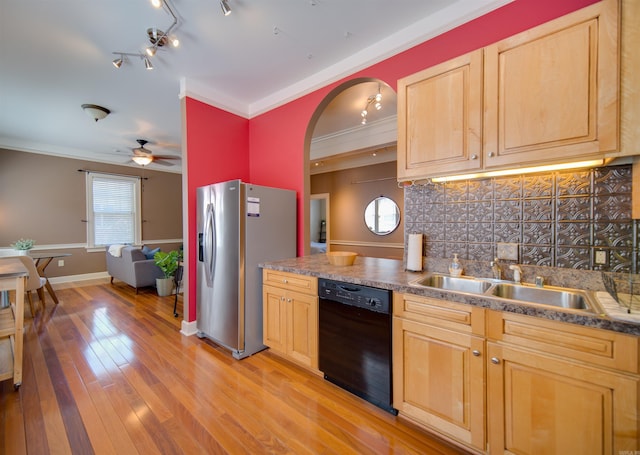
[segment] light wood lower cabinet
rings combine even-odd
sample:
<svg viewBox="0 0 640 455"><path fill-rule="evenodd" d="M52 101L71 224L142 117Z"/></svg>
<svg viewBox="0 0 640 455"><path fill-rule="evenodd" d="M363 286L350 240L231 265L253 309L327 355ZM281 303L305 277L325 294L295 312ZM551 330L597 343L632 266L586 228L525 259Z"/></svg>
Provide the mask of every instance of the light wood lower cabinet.
<svg viewBox="0 0 640 455"><path fill-rule="evenodd" d="M484 445L484 344L483 338L427 325L394 317L394 406L402 415L450 436L466 444L482 449Z"/></svg>
<svg viewBox="0 0 640 455"><path fill-rule="evenodd" d="M264 270L263 275L263 342L275 352L313 370L318 370L318 310L317 279L312 277L268 270Z"/></svg>
<svg viewBox="0 0 640 455"><path fill-rule="evenodd" d="M551 454L574 453L584 455L619 454L628 449L632 453L638 449L638 389L640 382L637 378L575 363L521 349L488 342L488 410L489 452L493 454Z"/></svg>
<svg viewBox="0 0 640 455"><path fill-rule="evenodd" d="M640 447L639 417L640 379L638 375L639 360L638 337L609 331L509 313L488 311L486 315L488 343L487 392L488 440L491 454L544 454L569 453L592 454L619 454L629 450L631 454Z"/></svg>
<svg viewBox="0 0 640 455"><path fill-rule="evenodd" d="M485 446L485 388L484 379L485 373L484 338L473 333L483 330L483 309L409 294L394 294L393 346L393 404L400 414L428 428L482 451Z"/></svg>
<svg viewBox="0 0 640 455"><path fill-rule="evenodd" d="M605 454L635 453L640 447L640 337L518 314L488 310L432 298L396 293L394 299L393 344L393 401L400 414L428 430L436 432L478 453L499 454L558 454L562 453Z"/></svg>

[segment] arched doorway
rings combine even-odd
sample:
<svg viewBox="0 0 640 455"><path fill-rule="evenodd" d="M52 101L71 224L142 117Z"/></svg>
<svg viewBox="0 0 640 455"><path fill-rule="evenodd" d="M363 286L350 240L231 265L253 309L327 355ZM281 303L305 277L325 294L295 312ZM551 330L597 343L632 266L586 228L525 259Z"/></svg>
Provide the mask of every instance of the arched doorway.
<svg viewBox="0 0 640 455"><path fill-rule="evenodd" d="M370 78L357 78L346 82L333 89L318 105L308 125L305 141L305 192L304 196L305 218L305 254L310 254L311 242L317 234L317 227L311 225L310 201L311 197L311 176L319 173L366 166L396 160L395 146L397 138L396 95L393 89L382 80ZM331 248L331 238L327 238L327 248ZM381 104L380 109L376 109L376 104L379 100ZM331 229L327 225L327 234L331 236ZM366 108L367 114L362 113Z"/></svg>

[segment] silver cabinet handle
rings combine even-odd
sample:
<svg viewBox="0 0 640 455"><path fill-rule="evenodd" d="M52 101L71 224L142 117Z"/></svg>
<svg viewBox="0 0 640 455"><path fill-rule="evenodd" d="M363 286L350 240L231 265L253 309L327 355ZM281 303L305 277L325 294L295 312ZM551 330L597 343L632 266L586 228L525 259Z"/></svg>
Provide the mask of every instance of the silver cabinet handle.
<svg viewBox="0 0 640 455"><path fill-rule="evenodd" d="M285 299L285 297L283 296L281 296L281 301L284 301Z"/></svg>
<svg viewBox="0 0 640 455"><path fill-rule="evenodd" d="M288 280L287 279L283 279L283 283L287 284L288 282Z"/></svg>
<svg viewBox="0 0 640 455"><path fill-rule="evenodd" d="M479 350L473 350L472 352L473 356L479 357L481 354Z"/></svg>
<svg viewBox="0 0 640 455"><path fill-rule="evenodd" d="M495 364L499 364L500 362L500 360L496 357L492 357L491 360L492 363Z"/></svg>
<svg viewBox="0 0 640 455"><path fill-rule="evenodd" d="M288 302L290 303L292 300L291 298L288 298L287 301Z"/></svg>
<svg viewBox="0 0 640 455"><path fill-rule="evenodd" d="M475 160L479 157L475 154L472 154L470 158L472 159L470 160Z"/></svg>
<svg viewBox="0 0 640 455"><path fill-rule="evenodd" d="M489 152L488 155L488 157L494 157L495 155L495 153L493 152Z"/></svg>

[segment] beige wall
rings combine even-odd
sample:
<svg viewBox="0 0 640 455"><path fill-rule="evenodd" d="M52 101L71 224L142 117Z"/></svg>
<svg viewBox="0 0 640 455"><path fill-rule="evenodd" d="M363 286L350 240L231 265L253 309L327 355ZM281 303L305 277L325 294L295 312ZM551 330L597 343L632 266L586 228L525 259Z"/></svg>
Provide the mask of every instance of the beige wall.
<svg viewBox="0 0 640 455"><path fill-rule="evenodd" d="M47 276L54 277L106 271L104 253L87 252L84 246L86 242L86 218L85 173L77 170L82 169L127 175L141 176L145 178L142 184L142 213L143 217L142 234L143 241L151 247L161 246L163 250L174 249L181 243L158 243L168 240L182 239L182 217L181 174L153 171L139 167L120 166L0 149L0 248L6 248L18 238L33 238L36 242L36 248L58 246L60 251L72 253L65 261L64 267L59 268L55 259L47 269Z"/></svg>
<svg viewBox="0 0 640 455"><path fill-rule="evenodd" d="M386 163L314 175L311 176L311 194L330 193L330 250L335 251L354 251L365 256L382 257L403 259L403 231L402 227L404 222L403 190L398 187L396 180L396 161ZM382 195L392 198L400 208L401 218L399 227L389 235L379 236L372 233L364 223L364 212L366 207L372 200ZM335 241L348 243L338 245L334 244ZM388 248L383 245L395 247Z"/></svg>

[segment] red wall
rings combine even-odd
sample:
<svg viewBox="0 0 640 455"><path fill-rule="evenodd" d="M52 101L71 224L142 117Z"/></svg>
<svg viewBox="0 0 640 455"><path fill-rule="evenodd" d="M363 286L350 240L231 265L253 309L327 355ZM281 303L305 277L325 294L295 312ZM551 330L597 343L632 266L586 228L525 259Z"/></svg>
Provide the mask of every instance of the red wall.
<svg viewBox="0 0 640 455"><path fill-rule="evenodd" d="M183 235L188 235L190 252L188 256L189 298L188 315L185 308L185 321L195 321L195 263L197 256L194 249L197 244L196 237L196 191L198 187L218 182L236 179L250 181L249 164L249 120L186 97L183 104L184 128L186 144L186 160L188 231Z"/></svg>
<svg viewBox="0 0 640 455"><path fill-rule="evenodd" d="M296 190L298 194L298 255L303 252L305 214L303 213L304 183L305 139L310 121L318 105L331 90L349 80L360 77L381 79L395 89L398 79L545 22L596 2L592 0L516 0L511 3L486 15L337 82L252 119L236 132L244 129L246 136L243 141L238 138L238 146L243 142L232 166L249 170L248 177L252 183ZM221 155L225 156L226 148L212 150L211 144L237 145L224 140L229 133L226 127L221 129L203 126L200 116L206 117L208 123L213 119L222 124L242 124L242 119L209 106L198 105L198 109L189 110L192 100L187 106L187 150L190 172L192 167L197 167L199 178L194 180L192 174L188 175L189 201L189 231L190 245L195 245L195 213L191 212L195 201L195 187L202 185L207 175L216 177L212 181L225 180L218 177L225 173L208 171L210 163ZM190 273L189 313L188 321L195 321L195 273ZM192 129L191 122L195 122L200 126ZM196 262L190 261L192 267Z"/></svg>

